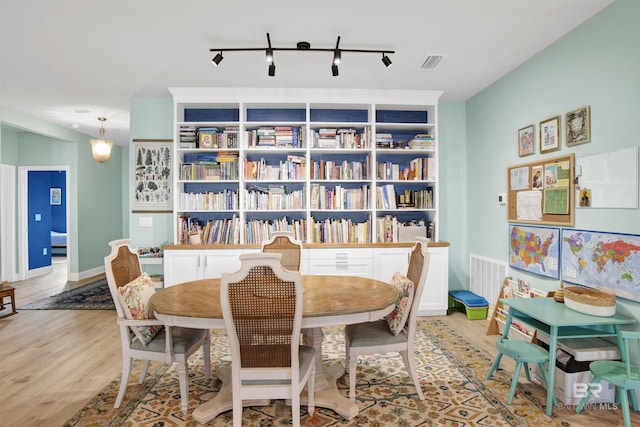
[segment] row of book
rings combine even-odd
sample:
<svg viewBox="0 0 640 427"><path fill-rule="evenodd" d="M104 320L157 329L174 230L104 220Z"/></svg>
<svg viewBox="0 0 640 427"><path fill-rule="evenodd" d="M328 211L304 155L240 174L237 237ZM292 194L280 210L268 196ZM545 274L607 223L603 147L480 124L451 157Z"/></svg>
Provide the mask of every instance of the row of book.
<svg viewBox="0 0 640 427"><path fill-rule="evenodd" d="M360 188L344 188L340 185L330 188L313 182L310 187L310 209L335 210L358 210L370 208L370 198L371 198L369 185L364 185Z"/></svg>
<svg viewBox="0 0 640 427"><path fill-rule="evenodd" d="M257 161L251 161L245 158L244 165L244 175L245 179L258 180L302 180L306 178L306 159L304 156L288 155L286 160L281 160L278 165L272 164L268 164L264 157Z"/></svg>
<svg viewBox="0 0 640 427"><path fill-rule="evenodd" d="M343 149L365 149L370 147L371 133L371 128L366 125L360 133L355 129L349 128L320 128L312 132L312 148Z"/></svg>
<svg viewBox="0 0 640 427"><path fill-rule="evenodd" d="M181 125L179 132L179 146L183 149L217 149L238 148L239 144L239 126L227 126L223 128L211 127L197 127L194 125Z"/></svg>
<svg viewBox="0 0 640 427"><path fill-rule="evenodd" d="M370 157L366 156L365 160L359 161L349 161L345 160L341 162L322 160L311 160L310 165L311 179L318 180L366 180L369 176Z"/></svg>
<svg viewBox="0 0 640 427"><path fill-rule="evenodd" d="M186 211L207 210L211 211L234 210L239 210L239 201L238 192L226 188L224 191L216 193L212 192L198 193L179 193L179 202L180 210Z"/></svg>
<svg viewBox="0 0 640 427"><path fill-rule="evenodd" d="M285 193L283 188L281 192L252 190L245 192L245 209L250 210L300 210L304 209L304 191L300 190L291 191L290 193Z"/></svg>
<svg viewBox="0 0 640 427"><path fill-rule="evenodd" d="M218 153L212 153L198 156L196 162L188 163L181 163L179 170L179 179L184 180L239 180L238 163L238 152L220 152Z"/></svg>
<svg viewBox="0 0 640 427"><path fill-rule="evenodd" d="M377 194L376 201L376 209L391 210L406 208L421 209L434 209L434 201L433 188L429 188L417 190L406 189L401 192L396 192L395 188L393 184L387 184L376 187Z"/></svg>
<svg viewBox="0 0 640 427"><path fill-rule="evenodd" d="M177 219L178 223L178 240L179 244L240 244L240 219L235 215L231 218L227 218L216 220L210 220L203 226L199 220L181 214Z"/></svg>
<svg viewBox="0 0 640 427"><path fill-rule="evenodd" d="M404 167L390 161L377 163L377 175L378 179L387 180L431 180L435 179L434 171L429 169L435 169L435 160L431 158L416 158L409 161L408 165Z"/></svg>
<svg viewBox="0 0 640 427"><path fill-rule="evenodd" d="M312 225L312 243L371 243L371 225L370 220L358 223L354 222L349 219L324 219L326 220L314 221Z"/></svg>
<svg viewBox="0 0 640 427"><path fill-rule="evenodd" d="M295 240L306 242L307 236L307 223L305 219L297 220L289 220L285 217L273 221L265 220L252 220L247 222L245 229L245 235L247 244L251 244L260 243L270 238L273 232L280 231L288 231L292 232Z"/></svg>
<svg viewBox="0 0 640 427"><path fill-rule="evenodd" d="M245 136L248 147L278 147L301 148L305 147L305 142L306 126L299 127L289 126L261 126L259 128L245 131Z"/></svg>

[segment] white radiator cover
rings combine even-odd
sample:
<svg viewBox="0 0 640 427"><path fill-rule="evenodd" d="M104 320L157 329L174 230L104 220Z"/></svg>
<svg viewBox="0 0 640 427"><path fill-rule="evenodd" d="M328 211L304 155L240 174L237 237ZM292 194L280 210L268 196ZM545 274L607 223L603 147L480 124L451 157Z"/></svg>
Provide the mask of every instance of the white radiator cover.
<svg viewBox="0 0 640 427"><path fill-rule="evenodd" d="M470 291L485 298L492 307L497 300L502 285L507 274L508 264L505 262L481 256L474 254L470 254Z"/></svg>

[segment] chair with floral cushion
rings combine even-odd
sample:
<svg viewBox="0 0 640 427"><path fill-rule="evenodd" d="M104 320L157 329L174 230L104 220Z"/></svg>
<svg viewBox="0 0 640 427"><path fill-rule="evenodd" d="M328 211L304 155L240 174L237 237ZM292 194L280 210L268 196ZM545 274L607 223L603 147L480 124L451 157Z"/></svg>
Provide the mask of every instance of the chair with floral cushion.
<svg viewBox="0 0 640 427"><path fill-rule="evenodd" d="M210 378L210 339L209 330L184 328L164 326L162 322L154 318L148 306L149 297L156 291L148 274L142 272L137 253L129 246L129 239L122 239L109 242L111 253L104 260L107 281L117 312L117 322L120 327L122 348L122 374L120 388L114 405L117 409L122 403L127 387L133 359L144 360L139 383L143 383L150 360L177 363L179 376L182 412L186 415L188 411L188 366L187 359L201 347L203 350L206 379Z"/></svg>
<svg viewBox="0 0 640 427"><path fill-rule="evenodd" d="M407 275L396 273L392 279L392 284L397 287L400 295L393 312L382 319L376 321L349 325L345 327L346 368L349 376L349 397L355 402L355 392L357 359L358 355L394 352L399 352L402 356L406 369L414 383L419 399L424 400L424 396L421 388L416 369L414 347L417 312L426 280L429 266L429 254L427 250L428 241L424 238L419 238L411 251Z"/></svg>

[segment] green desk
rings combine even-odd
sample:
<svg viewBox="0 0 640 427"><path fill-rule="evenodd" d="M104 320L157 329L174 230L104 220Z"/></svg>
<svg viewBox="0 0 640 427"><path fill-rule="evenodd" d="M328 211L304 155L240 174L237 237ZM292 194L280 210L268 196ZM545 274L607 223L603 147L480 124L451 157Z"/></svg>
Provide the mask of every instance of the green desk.
<svg viewBox="0 0 640 427"><path fill-rule="evenodd" d="M617 335L620 325L637 323L634 318L616 314L610 317L604 317L588 315L572 310L562 303L557 302L551 298L504 298L499 301L510 307L502 337L507 337L512 319L518 319L549 335L550 339L549 348L548 380L547 401L546 411L547 415L552 416L554 392L557 342L558 338L582 338L616 336L619 349L622 349L621 338Z"/></svg>

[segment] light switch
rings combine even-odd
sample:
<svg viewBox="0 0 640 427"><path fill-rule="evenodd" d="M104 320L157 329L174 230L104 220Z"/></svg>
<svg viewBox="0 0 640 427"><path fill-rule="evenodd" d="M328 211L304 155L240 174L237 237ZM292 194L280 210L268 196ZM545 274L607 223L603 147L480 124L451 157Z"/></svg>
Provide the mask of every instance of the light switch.
<svg viewBox="0 0 640 427"><path fill-rule="evenodd" d="M151 217L139 217L139 226L142 227L152 227L153 225L153 218Z"/></svg>
<svg viewBox="0 0 640 427"><path fill-rule="evenodd" d="M47 248L43 248L43 255L44 255L46 256L48 251Z"/></svg>
<svg viewBox="0 0 640 427"><path fill-rule="evenodd" d="M35 213L35 220L36 222L41 221L41 214L37 213L36 215Z"/></svg>

